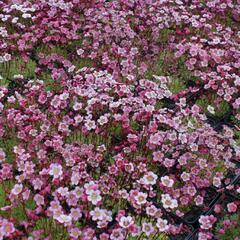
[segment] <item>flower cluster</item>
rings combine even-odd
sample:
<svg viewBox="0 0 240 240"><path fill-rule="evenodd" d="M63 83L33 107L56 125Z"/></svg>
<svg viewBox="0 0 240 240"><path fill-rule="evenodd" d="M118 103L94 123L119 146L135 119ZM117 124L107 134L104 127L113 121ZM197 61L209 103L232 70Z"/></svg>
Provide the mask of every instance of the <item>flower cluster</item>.
<svg viewBox="0 0 240 240"><path fill-rule="evenodd" d="M211 239L212 236L218 237L220 239L225 239L229 238L236 239L239 235L239 213L238 215L240 203L239 200L235 200L233 197L225 196L225 198L220 198L215 205L212 210L212 214L210 215L201 216L199 219L200 227L201 229L199 235L199 239Z"/></svg>

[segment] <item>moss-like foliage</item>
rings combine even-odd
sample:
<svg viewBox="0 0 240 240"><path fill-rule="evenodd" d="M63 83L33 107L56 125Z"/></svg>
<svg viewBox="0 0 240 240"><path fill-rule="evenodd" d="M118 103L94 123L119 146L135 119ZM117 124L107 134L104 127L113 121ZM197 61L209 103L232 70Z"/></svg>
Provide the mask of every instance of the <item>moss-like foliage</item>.
<svg viewBox="0 0 240 240"><path fill-rule="evenodd" d="M69 238L69 236L67 230L62 226L58 224L52 219L41 218L41 219L37 221L35 226L34 230L43 230L42 236L43 238L50 237L50 239L59 240L68 240Z"/></svg>
<svg viewBox="0 0 240 240"><path fill-rule="evenodd" d="M208 114L216 117L221 118L226 114L229 112L230 108L229 104L225 101L222 101L218 104L215 103L216 97L215 93L207 96L205 95L204 95L199 99L198 99L196 103L200 106L201 106L204 112ZM209 105L213 107L215 112L214 114L210 113L207 108L208 108Z"/></svg>
<svg viewBox="0 0 240 240"><path fill-rule="evenodd" d="M33 79L37 76L35 74L36 64L33 60L29 59L29 60L27 63L23 61L23 60L19 58L16 58L8 62L2 63L0 65L0 75L1 75L3 79L2 80L6 83L8 83L8 79L12 79L14 76L15 75L23 75L25 79L26 78Z"/></svg>

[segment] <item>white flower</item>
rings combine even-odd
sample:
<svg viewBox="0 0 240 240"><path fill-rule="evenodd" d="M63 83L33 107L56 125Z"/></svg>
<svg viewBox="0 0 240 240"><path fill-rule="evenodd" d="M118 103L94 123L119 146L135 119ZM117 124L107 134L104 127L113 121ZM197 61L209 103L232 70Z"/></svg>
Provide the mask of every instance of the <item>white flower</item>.
<svg viewBox="0 0 240 240"><path fill-rule="evenodd" d="M69 97L69 93L65 92L59 95L60 100L64 101L68 99Z"/></svg>
<svg viewBox="0 0 240 240"><path fill-rule="evenodd" d="M31 129L29 132L30 135L33 136L37 136L37 130L35 129Z"/></svg>
<svg viewBox="0 0 240 240"><path fill-rule="evenodd" d="M73 108L76 112L77 111L81 109L82 109L82 103L76 102L75 102L73 106Z"/></svg>
<svg viewBox="0 0 240 240"><path fill-rule="evenodd" d="M181 175L181 177L184 182L190 180L190 174L186 172L183 172Z"/></svg>
<svg viewBox="0 0 240 240"><path fill-rule="evenodd" d="M158 228L160 232L164 232L168 230L169 229L168 222L167 220L160 218L157 219L157 224L156 225Z"/></svg>
<svg viewBox="0 0 240 240"><path fill-rule="evenodd" d="M147 200L147 194L142 192L139 192L134 198L136 201L138 205L142 205L146 203L147 202L146 198Z"/></svg>
<svg viewBox="0 0 240 240"><path fill-rule="evenodd" d="M74 185L78 185L78 184L80 180L80 174L77 172L73 172L71 178L71 184Z"/></svg>
<svg viewBox="0 0 240 240"><path fill-rule="evenodd" d="M74 71L76 67L76 66L73 65L69 67L68 70L69 73Z"/></svg>
<svg viewBox="0 0 240 240"><path fill-rule="evenodd" d="M93 181L88 182L90 183L85 183L84 186L86 193L89 195L92 191L97 190L97 186L95 182Z"/></svg>
<svg viewBox="0 0 240 240"><path fill-rule="evenodd" d="M147 215L151 216L155 216L158 210L154 205L153 205L146 207L146 211Z"/></svg>
<svg viewBox="0 0 240 240"><path fill-rule="evenodd" d="M157 176L157 175L150 171L151 172L149 172L143 176L142 180L143 182L143 184L150 185L155 185L158 177Z"/></svg>
<svg viewBox="0 0 240 240"><path fill-rule="evenodd" d="M80 56L84 53L84 50L80 48L80 49L77 50L77 54Z"/></svg>
<svg viewBox="0 0 240 240"><path fill-rule="evenodd" d="M71 208L70 213L71 216L74 221L76 221L80 218L82 217L82 213L80 209L81 208Z"/></svg>
<svg viewBox="0 0 240 240"><path fill-rule="evenodd" d="M22 79L24 78L24 76L20 74L17 74L13 76L13 78L17 78Z"/></svg>
<svg viewBox="0 0 240 240"><path fill-rule="evenodd" d="M133 218L130 216L124 217L126 216L123 216L120 218L119 225L124 228L128 228L130 226L134 223Z"/></svg>
<svg viewBox="0 0 240 240"><path fill-rule="evenodd" d="M57 191L60 195L64 197L65 196L67 196L68 192L68 188L66 187L62 188L64 187L59 187L57 190Z"/></svg>
<svg viewBox="0 0 240 240"><path fill-rule="evenodd" d="M32 17L31 14L25 13L21 15L23 16L22 17L26 19L27 18L31 18Z"/></svg>
<svg viewBox="0 0 240 240"><path fill-rule="evenodd" d="M95 205L100 201L101 201L102 197L101 198L100 191L98 190L94 190L90 192L87 198L91 203Z"/></svg>
<svg viewBox="0 0 240 240"><path fill-rule="evenodd" d="M60 215L56 218L60 223L70 223L72 221L72 217L64 214L62 214Z"/></svg>
<svg viewBox="0 0 240 240"><path fill-rule="evenodd" d="M207 109L211 114L215 114L215 110L214 107L213 107L210 105L208 105Z"/></svg>
<svg viewBox="0 0 240 240"><path fill-rule="evenodd" d="M59 164L53 163L50 165L50 169L49 174L54 177L54 179L61 177L63 173L62 168L63 167Z"/></svg>
<svg viewBox="0 0 240 240"><path fill-rule="evenodd" d="M178 205L178 203L176 199L170 198L172 197L168 194L162 194L162 198L161 200L164 208L169 208L173 209L177 207Z"/></svg>
<svg viewBox="0 0 240 240"><path fill-rule="evenodd" d="M88 120L85 122L85 126L87 129L89 131L96 128L96 126L95 121L92 120Z"/></svg>
<svg viewBox="0 0 240 240"><path fill-rule="evenodd" d="M172 187L174 183L174 181L170 178L167 176L163 176L165 177L161 177L161 182L164 186L168 187Z"/></svg>
<svg viewBox="0 0 240 240"><path fill-rule="evenodd" d="M34 200L38 206L43 205L44 205L44 197L42 195L38 194L37 193L34 197Z"/></svg>
<svg viewBox="0 0 240 240"><path fill-rule="evenodd" d="M221 179L218 177L214 177L213 180L213 185L216 187L220 187L221 185Z"/></svg>
<svg viewBox="0 0 240 240"><path fill-rule="evenodd" d="M76 227L77 228L71 228L70 231L69 235L74 239L79 239L80 235L81 235L81 231Z"/></svg>
<svg viewBox="0 0 240 240"><path fill-rule="evenodd" d="M6 154L5 153L1 147L0 150L0 163L4 161L5 161Z"/></svg>
<svg viewBox="0 0 240 240"><path fill-rule="evenodd" d="M203 197L199 195L195 197L194 201L197 207L198 206L199 206L203 204Z"/></svg>
<svg viewBox="0 0 240 240"><path fill-rule="evenodd" d="M3 56L3 57L5 61L10 61L11 59L11 55L7 53Z"/></svg>
<svg viewBox="0 0 240 240"><path fill-rule="evenodd" d="M97 120L100 125L103 125L107 123L108 122L108 118L106 116L102 116Z"/></svg>
<svg viewBox="0 0 240 240"><path fill-rule="evenodd" d="M143 223L142 226L142 231L147 235L145 236L150 236L154 231L154 229L152 223Z"/></svg>
<svg viewBox="0 0 240 240"><path fill-rule="evenodd" d="M82 122L83 121L83 117L80 115L76 115L74 118L76 124L78 124Z"/></svg>
<svg viewBox="0 0 240 240"><path fill-rule="evenodd" d="M97 206L94 210L90 211L90 215L92 216L93 221L102 220L103 220L104 215L104 211L98 207Z"/></svg>
<svg viewBox="0 0 240 240"><path fill-rule="evenodd" d="M197 192L195 187L194 186L190 186L187 188L187 192L190 196L194 196Z"/></svg>
<svg viewBox="0 0 240 240"><path fill-rule="evenodd" d="M12 194L17 195L21 193L23 188L23 185L21 184L15 184L12 190L11 191Z"/></svg>

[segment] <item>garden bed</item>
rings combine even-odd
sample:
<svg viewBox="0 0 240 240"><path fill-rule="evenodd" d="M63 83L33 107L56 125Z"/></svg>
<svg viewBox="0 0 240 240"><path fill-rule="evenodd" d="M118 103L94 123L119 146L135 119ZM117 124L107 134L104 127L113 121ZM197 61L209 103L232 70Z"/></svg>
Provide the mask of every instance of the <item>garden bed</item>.
<svg viewBox="0 0 240 240"><path fill-rule="evenodd" d="M101 0L74 0L40 1L9 0L0 2L0 191L0 239L73 240L216 240L237 240L240 197L240 79L239 70L240 62L239 39L240 1L219 1Z"/></svg>

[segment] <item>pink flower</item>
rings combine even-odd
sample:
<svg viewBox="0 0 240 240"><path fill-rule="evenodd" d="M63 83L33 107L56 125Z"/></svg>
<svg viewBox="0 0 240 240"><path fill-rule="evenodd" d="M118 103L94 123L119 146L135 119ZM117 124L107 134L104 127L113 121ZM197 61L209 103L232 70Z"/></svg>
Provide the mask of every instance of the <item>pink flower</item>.
<svg viewBox="0 0 240 240"><path fill-rule="evenodd" d="M142 180L143 184L148 185L155 185L158 177L157 176L157 175L150 171L151 172L147 172L143 177Z"/></svg>
<svg viewBox="0 0 240 240"><path fill-rule="evenodd" d="M143 223L142 226L142 231L147 235L145 236L149 236L154 233L154 228L152 224L153 223Z"/></svg>
<svg viewBox="0 0 240 240"><path fill-rule="evenodd" d="M101 201L102 197L101 198L100 191L98 190L93 190L88 194L87 198L93 205L97 205L97 203Z"/></svg>
<svg viewBox="0 0 240 240"><path fill-rule="evenodd" d="M190 196L194 196L197 192L195 187L194 186L190 186L187 188L187 192Z"/></svg>
<svg viewBox="0 0 240 240"><path fill-rule="evenodd" d="M74 239L79 239L80 235L81 235L81 231L77 228L71 228L70 231L69 235Z"/></svg>
<svg viewBox="0 0 240 240"><path fill-rule="evenodd" d="M80 57L84 52L84 50L80 48L77 50L77 53Z"/></svg>
<svg viewBox="0 0 240 240"><path fill-rule="evenodd" d="M158 152L154 152L153 155L153 160L157 162L159 162L163 161L164 154L160 151L156 151Z"/></svg>
<svg viewBox="0 0 240 240"><path fill-rule="evenodd" d="M208 232L199 232L198 237L199 240L211 240L213 236L212 233Z"/></svg>
<svg viewBox="0 0 240 240"><path fill-rule="evenodd" d="M142 192L141 192L137 193L137 194L134 198L137 204L140 205L144 205L147 201L147 194Z"/></svg>
<svg viewBox="0 0 240 240"><path fill-rule="evenodd" d="M15 184L12 190L11 189L11 193L14 195L17 195L21 193L23 188L23 185L21 184Z"/></svg>
<svg viewBox="0 0 240 240"><path fill-rule="evenodd" d="M185 182L189 180L190 180L190 174L186 172L183 172L181 175L182 180Z"/></svg>
<svg viewBox="0 0 240 240"><path fill-rule="evenodd" d="M172 179L167 176L163 176L165 177L161 177L161 182L163 185L163 186L171 188L173 186L174 182Z"/></svg>
<svg viewBox="0 0 240 240"><path fill-rule="evenodd" d="M127 228L133 224L134 224L133 218L130 216L124 217L126 216L122 216L120 219L119 224L122 228Z"/></svg>
<svg viewBox="0 0 240 240"><path fill-rule="evenodd" d="M0 225L1 223L0 230L1 234L4 234L2 235L8 237L11 236L11 234L15 232L15 228L13 224L14 223L8 222L8 221L4 219L5 220L0 220Z"/></svg>
<svg viewBox="0 0 240 240"><path fill-rule="evenodd" d="M54 179L61 178L63 173L62 166L59 164L52 163L50 166L50 169L49 174L53 176Z"/></svg>
<svg viewBox="0 0 240 240"><path fill-rule="evenodd" d="M38 206L43 205L44 205L44 197L42 195L38 194L37 193L34 197L34 200Z"/></svg>
<svg viewBox="0 0 240 240"><path fill-rule="evenodd" d="M220 187L221 185L221 179L218 177L214 177L213 180L213 185L216 187Z"/></svg>
<svg viewBox="0 0 240 240"><path fill-rule="evenodd" d="M101 126L107 123L108 123L108 117L106 116L101 116L97 121Z"/></svg>
<svg viewBox="0 0 240 240"><path fill-rule="evenodd" d="M157 145L160 144L160 143L162 139L161 135L158 133L155 134L150 136L150 140L149 140L151 144Z"/></svg>
<svg viewBox="0 0 240 240"><path fill-rule="evenodd" d="M203 214L201 217L200 215L199 221L201 229L207 230L212 228L212 226L216 221L217 220L213 215L207 216L209 215L205 216Z"/></svg>
<svg viewBox="0 0 240 240"><path fill-rule="evenodd" d="M227 204L227 208L228 212L232 213L236 212L238 207L237 206L234 202L229 203Z"/></svg>
<svg viewBox="0 0 240 240"><path fill-rule="evenodd" d="M202 196L198 195L197 195L194 200L197 206L199 206L203 204L203 202L204 198Z"/></svg>
<svg viewBox="0 0 240 240"><path fill-rule="evenodd" d="M80 209L78 208L71 208L70 213L71 218L72 216L73 221L78 221L78 218L79 220L82 216L82 213Z"/></svg>
<svg viewBox="0 0 240 240"><path fill-rule="evenodd" d="M218 214L221 213L221 209L222 211L221 206L220 204L216 204L214 207L214 212Z"/></svg>
<svg viewBox="0 0 240 240"><path fill-rule="evenodd" d="M121 230L123 229L118 228L120 229L114 229L111 234L110 237L111 240L125 240L125 235L123 231Z"/></svg>
<svg viewBox="0 0 240 240"><path fill-rule="evenodd" d="M60 223L64 223L65 224L66 223L67 224L71 223L72 219L72 217L65 214L60 214L57 218L56 216L56 220L60 222Z"/></svg>
<svg viewBox="0 0 240 240"><path fill-rule="evenodd" d="M162 232L166 232L169 228L168 221L166 219L158 218L157 221L156 227L157 226L159 231Z"/></svg>
<svg viewBox="0 0 240 240"><path fill-rule="evenodd" d="M86 129L89 131L95 129L96 127L95 121L91 120L86 120L85 125Z"/></svg>
<svg viewBox="0 0 240 240"><path fill-rule="evenodd" d="M102 220L103 220L104 215L104 211L98 207L97 206L94 210L90 211L90 215L92 216L93 221Z"/></svg>
<svg viewBox="0 0 240 240"><path fill-rule="evenodd" d="M167 168L169 168L173 166L175 162L175 160L173 159L165 158L164 162L163 160L163 165Z"/></svg>
<svg viewBox="0 0 240 240"><path fill-rule="evenodd" d="M158 209L153 205L146 207L146 213L150 216L155 216L157 212Z"/></svg>
<svg viewBox="0 0 240 240"><path fill-rule="evenodd" d="M35 190L41 190L42 184L43 186L43 182L38 178L37 178L35 179L34 179L32 183L33 183L33 186Z"/></svg>
<svg viewBox="0 0 240 240"><path fill-rule="evenodd" d="M100 233L99 239L102 240L109 240L109 234L103 233L101 235Z"/></svg>
<svg viewBox="0 0 240 240"><path fill-rule="evenodd" d="M164 208L169 209L167 208L173 209L177 207L178 207L178 203L176 199L174 199L168 194L162 194L161 197L161 201L163 205Z"/></svg>
<svg viewBox="0 0 240 240"><path fill-rule="evenodd" d="M83 104L78 102L75 102L73 106L73 109L76 111L80 111L78 110L82 109Z"/></svg>

